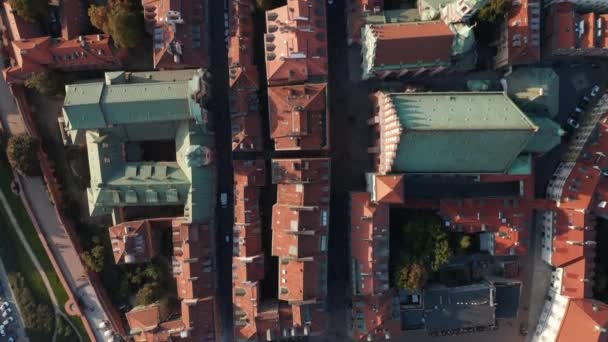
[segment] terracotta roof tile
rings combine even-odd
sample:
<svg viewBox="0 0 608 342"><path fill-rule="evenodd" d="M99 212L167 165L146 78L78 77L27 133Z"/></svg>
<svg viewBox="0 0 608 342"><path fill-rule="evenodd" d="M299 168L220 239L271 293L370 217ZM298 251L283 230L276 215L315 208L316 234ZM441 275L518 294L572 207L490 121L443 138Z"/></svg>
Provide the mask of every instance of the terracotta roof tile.
<svg viewBox="0 0 608 342"><path fill-rule="evenodd" d="M366 296L376 295L388 290L388 277L389 248L388 244L390 235L389 224L389 205L372 203L368 192L351 192L350 197L350 224L350 247L352 262L356 262L360 278L352 280L354 289L361 295Z"/></svg>
<svg viewBox="0 0 608 342"><path fill-rule="evenodd" d="M325 3L321 1L307 0L288 0L286 5L266 12L266 23L267 31L265 35L266 53L266 70L268 81L270 85L306 82L312 78L325 78L327 74L327 45Z"/></svg>
<svg viewBox="0 0 608 342"><path fill-rule="evenodd" d="M404 175L375 175L375 186L376 184L375 193L377 202L387 203L404 204Z"/></svg>
<svg viewBox="0 0 608 342"><path fill-rule="evenodd" d="M598 300L588 299L582 299L570 300L567 307L564 319L561 324L560 331L555 342L586 341L607 341L608 335L603 331L608 325L608 306Z"/></svg>
<svg viewBox="0 0 608 342"><path fill-rule="evenodd" d="M378 39L375 53L374 66L408 64L415 64L421 62L433 62L437 61L450 62L452 45L454 34L450 28L443 21L432 21L428 22L423 22L396 24L380 25L369 25Z"/></svg>
<svg viewBox="0 0 608 342"><path fill-rule="evenodd" d="M328 123L329 119L326 107L326 83L294 85L269 87L268 92L271 137L274 141L276 150L311 150L328 148Z"/></svg>
<svg viewBox="0 0 608 342"><path fill-rule="evenodd" d="M205 7L202 2L167 0L142 0L146 25L148 32L153 38L153 64L155 69L172 69L195 68L203 66L207 63L205 35Z"/></svg>

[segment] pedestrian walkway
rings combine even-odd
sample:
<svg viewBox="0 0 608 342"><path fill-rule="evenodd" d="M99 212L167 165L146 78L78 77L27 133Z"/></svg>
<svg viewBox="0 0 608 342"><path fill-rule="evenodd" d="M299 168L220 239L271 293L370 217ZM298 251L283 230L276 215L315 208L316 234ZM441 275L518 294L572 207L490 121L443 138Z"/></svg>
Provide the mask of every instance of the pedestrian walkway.
<svg viewBox="0 0 608 342"><path fill-rule="evenodd" d="M84 266L69 237L63 226L59 221L54 207L48 197L45 185L40 177L26 177L21 183L22 192L30 206L40 227L43 232L54 255L59 264L68 283L80 300L83 305L83 313L87 318L93 329L98 341L104 340L103 333L97 328L101 322L108 319L103 309L94 289L88 280Z"/></svg>

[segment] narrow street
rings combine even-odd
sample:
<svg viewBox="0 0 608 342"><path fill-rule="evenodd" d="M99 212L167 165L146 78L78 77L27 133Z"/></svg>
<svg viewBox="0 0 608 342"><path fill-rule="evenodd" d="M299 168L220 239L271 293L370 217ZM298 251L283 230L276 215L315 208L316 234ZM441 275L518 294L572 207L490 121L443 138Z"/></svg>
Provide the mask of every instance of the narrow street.
<svg viewBox="0 0 608 342"><path fill-rule="evenodd" d="M345 25L344 0L336 0L333 5L328 5L328 28L329 74L328 82L330 107L329 106L331 143L331 197L330 232L328 254L329 259L328 278L328 309L330 313L329 328L325 341L346 341L350 299L349 284L349 241L347 237L349 230L349 191L360 191L365 190L364 172L371 171L371 159L367 153L369 131L366 121L370 115L372 108L368 98L369 88L368 84L355 83L350 80L347 60L346 30Z"/></svg>
<svg viewBox="0 0 608 342"><path fill-rule="evenodd" d="M224 39L225 28L224 17L227 10L227 0L209 1L210 52L211 56L210 71L213 77L212 91L213 95L213 109L215 116L215 130L217 174L216 185L217 193L227 193L229 204L233 198L233 176L231 146L231 129L228 105L228 76L227 51ZM215 221L217 229L216 240L217 292L217 298L220 311L220 317L222 334L221 341L229 342L233 340L232 293L232 242L226 242L225 237L232 238L233 220L233 205L223 208L217 199Z"/></svg>

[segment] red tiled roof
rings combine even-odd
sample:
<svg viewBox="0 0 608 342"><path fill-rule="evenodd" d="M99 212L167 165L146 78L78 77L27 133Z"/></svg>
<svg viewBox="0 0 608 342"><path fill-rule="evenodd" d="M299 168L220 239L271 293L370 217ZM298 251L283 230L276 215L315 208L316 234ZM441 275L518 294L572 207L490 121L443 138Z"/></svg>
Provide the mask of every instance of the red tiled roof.
<svg viewBox="0 0 608 342"><path fill-rule="evenodd" d="M158 305L152 305L144 307L138 307L126 313L126 318L128 322L129 326L131 330L140 331L149 331L153 330L157 328L160 321L160 309Z"/></svg>
<svg viewBox="0 0 608 342"><path fill-rule="evenodd" d="M386 275L388 271L389 254L388 256L389 246L388 245L390 233L389 226L389 206L386 204L376 204L372 203L368 192L350 192L350 221L351 225L350 230L350 249L353 262L356 260L357 264L362 275L360 279L353 279L353 286L360 283L360 287L356 287L362 296L370 296L385 292L388 288L388 281L379 276L383 271Z"/></svg>
<svg viewBox="0 0 608 342"><path fill-rule="evenodd" d="M327 42L325 8L325 2L313 0L288 0L286 5L266 12L266 23L267 31L265 35L266 53L266 72L269 85L300 83L305 82L313 77L325 78L327 74Z"/></svg>
<svg viewBox="0 0 608 342"><path fill-rule="evenodd" d="M606 341L608 338L607 332L603 332L608 326L608 306L602 302L592 299L587 298L585 299L574 299L569 301L564 318L561 324L560 330L557 336L556 342L587 341Z"/></svg>
<svg viewBox="0 0 608 342"><path fill-rule="evenodd" d="M27 78L32 72L40 72L48 69L65 71L84 70L111 69L119 67L121 63L110 46L109 36L104 35L89 35L70 40L65 40L61 38L41 37L11 42L15 60L13 65L3 71L8 82Z"/></svg>
<svg viewBox="0 0 608 342"><path fill-rule="evenodd" d="M427 22L423 22L381 25L369 25L377 39L374 62L374 66L408 64L415 64L421 62L450 62L452 45L454 34L448 26L448 25L441 21L431 21Z"/></svg>
<svg viewBox="0 0 608 342"><path fill-rule="evenodd" d="M564 272L562 278L562 285L561 294L574 299L579 298L592 297L592 292L593 270L594 264L593 260L589 260L582 257L572 263L564 267Z"/></svg>
<svg viewBox="0 0 608 342"><path fill-rule="evenodd" d="M266 185L265 163L263 159L258 159L254 160L233 160L234 175L234 182L242 185L257 186L262 186Z"/></svg>
<svg viewBox="0 0 608 342"><path fill-rule="evenodd" d="M384 8L384 0L347 0L347 36L349 43L360 43L361 39L361 30L365 23L365 13L376 9L381 12Z"/></svg>
<svg viewBox="0 0 608 342"><path fill-rule="evenodd" d="M302 158L298 159L272 159L272 180L273 184L316 183L328 182L330 170L330 160L326 158Z"/></svg>
<svg viewBox="0 0 608 342"><path fill-rule="evenodd" d="M32 38L40 36L40 31L39 24L35 22L30 22L15 14L13 10L9 0L3 0L4 12L8 22L8 28L14 41Z"/></svg>
<svg viewBox="0 0 608 342"><path fill-rule="evenodd" d="M279 258L279 299L289 302L300 302L325 298L325 283L321 278L326 278L327 266L326 256L321 254L304 260L287 259Z"/></svg>
<svg viewBox="0 0 608 342"><path fill-rule="evenodd" d="M109 233L116 265L117 264L130 263L139 263L148 262L157 255L159 251L156 230L163 227L168 228L171 226L171 218L158 219L126 222L109 228Z"/></svg>
<svg viewBox="0 0 608 342"><path fill-rule="evenodd" d="M402 174L400 175L375 175L375 190L376 202L387 203L404 204L404 175Z"/></svg>
<svg viewBox="0 0 608 342"><path fill-rule="evenodd" d="M208 225L189 223L180 218L171 219L156 219L124 223L121 225L134 226L141 222L140 226L153 230L162 229L172 229L173 255L172 270L177 284L177 296L181 301L181 317L175 321L163 322L158 329L159 319L158 305L143 309L139 307L132 310L127 314L127 320L137 341L167 341L170 335L185 333L189 336L184 341L195 341L215 338L215 302L213 297L215 293L214 249L213 244L214 238L213 233ZM120 233L122 226L110 228L110 235ZM140 232L141 228L135 231Z"/></svg>
<svg viewBox="0 0 608 342"><path fill-rule="evenodd" d="M553 54L557 49L570 49L576 47L575 14L573 5L568 2L562 2L550 7L548 14L545 20L545 26L543 47L549 54Z"/></svg>
<svg viewBox="0 0 608 342"><path fill-rule="evenodd" d="M387 334L391 338L398 335L401 331L401 324L400 320L392 318L393 302L395 294L391 291L382 295L374 296L361 296L354 299L352 314L353 321L357 312L363 313L363 318L365 322L366 331L357 331L354 336L356 341L368 341L368 336L371 336L374 341L386 339ZM354 326L352 330L358 330Z"/></svg>
<svg viewBox="0 0 608 342"><path fill-rule="evenodd" d="M510 10L505 25L508 54L508 59L507 64L525 64L538 62L540 59L540 11L541 5L539 0L520 0L518 5L513 5Z"/></svg>
<svg viewBox="0 0 608 342"><path fill-rule="evenodd" d="M253 283L238 283L233 280L233 303L235 307L235 334L237 338L250 339L256 335L257 329L256 318L258 314L258 304L260 300L259 286L257 282Z"/></svg>
<svg viewBox="0 0 608 342"><path fill-rule="evenodd" d="M60 18L62 29L62 37L67 40L76 38L82 34L83 25L84 26L88 24L88 16L85 12L84 3L78 0L62 0L62 13Z"/></svg>
<svg viewBox="0 0 608 342"><path fill-rule="evenodd" d="M205 7L203 2L171 0L142 0L147 30L153 38L153 64L155 69L172 69L195 68L205 65L207 61L204 37L205 37Z"/></svg>
<svg viewBox="0 0 608 342"><path fill-rule="evenodd" d="M495 246L494 255L527 254L527 244L528 230L531 223L533 202L523 199L504 199L468 199L460 200L444 199L440 200L440 213L450 221L452 229L460 229L468 233L489 232L494 234Z"/></svg>
<svg viewBox="0 0 608 342"><path fill-rule="evenodd" d="M328 118L326 106L326 83L268 87L268 95L271 137L274 141L276 150L310 150L328 148Z"/></svg>

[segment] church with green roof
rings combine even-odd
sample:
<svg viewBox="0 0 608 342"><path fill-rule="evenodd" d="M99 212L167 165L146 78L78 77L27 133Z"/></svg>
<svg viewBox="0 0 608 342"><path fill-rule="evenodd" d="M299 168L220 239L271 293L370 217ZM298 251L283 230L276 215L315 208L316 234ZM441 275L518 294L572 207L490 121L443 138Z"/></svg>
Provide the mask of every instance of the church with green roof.
<svg viewBox="0 0 608 342"><path fill-rule="evenodd" d="M184 216L195 222L208 222L213 216L213 202L215 190L215 170L212 164L213 158L214 135L208 125L207 114L200 102L206 95L205 71L191 70L130 73L121 71L106 73L103 81L67 85L61 122L67 142L75 144L86 144L90 171L90 185L87 191L90 216L112 214L115 209L129 207L143 207L184 206Z"/></svg>
<svg viewBox="0 0 608 342"><path fill-rule="evenodd" d="M530 174L532 169L532 155L545 153L560 143L561 132L553 127L551 119L532 121L503 92L439 93L392 93L378 92L372 95L375 111L374 115L368 123L373 126L376 133L375 146L369 148L369 152L375 155L376 171L381 174L399 173L420 174L473 175L489 174L522 175Z"/></svg>

